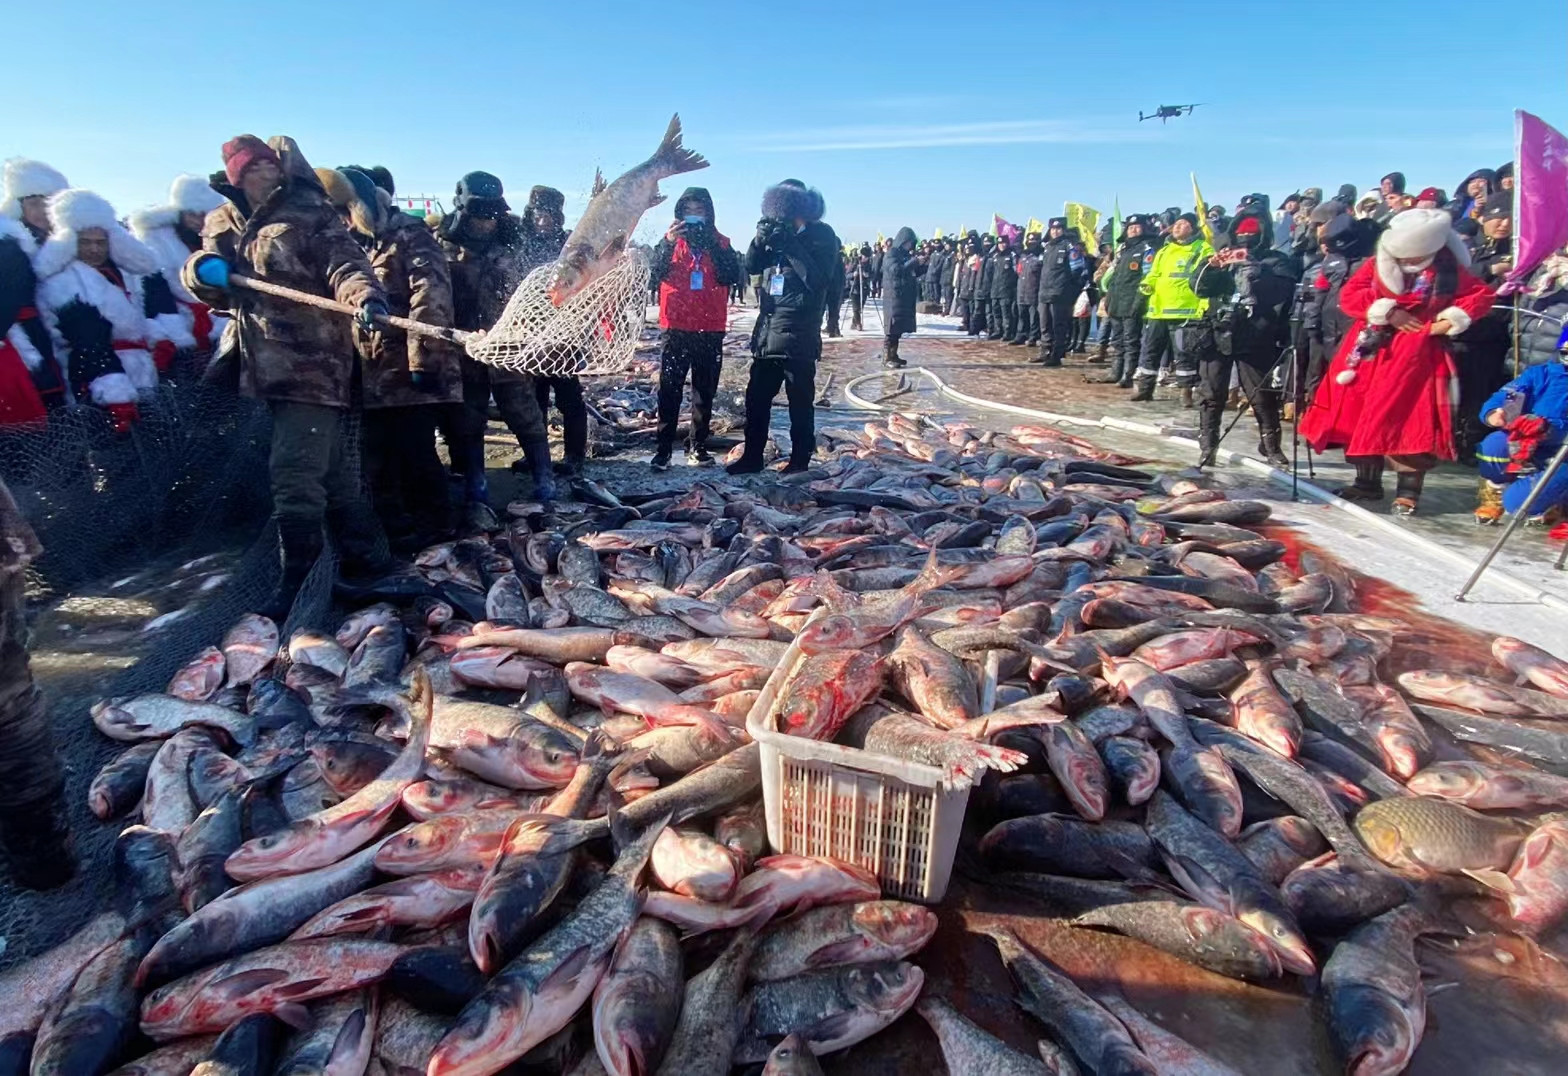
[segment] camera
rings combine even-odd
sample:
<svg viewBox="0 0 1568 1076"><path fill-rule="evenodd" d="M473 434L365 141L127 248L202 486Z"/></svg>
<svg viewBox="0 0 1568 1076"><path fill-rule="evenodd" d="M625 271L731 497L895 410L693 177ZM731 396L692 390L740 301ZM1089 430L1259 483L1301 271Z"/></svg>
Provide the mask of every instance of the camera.
<svg viewBox="0 0 1568 1076"><path fill-rule="evenodd" d="M765 248L775 248L783 244L793 232L793 228L790 222L775 218L763 218L758 222L757 237L758 244Z"/></svg>

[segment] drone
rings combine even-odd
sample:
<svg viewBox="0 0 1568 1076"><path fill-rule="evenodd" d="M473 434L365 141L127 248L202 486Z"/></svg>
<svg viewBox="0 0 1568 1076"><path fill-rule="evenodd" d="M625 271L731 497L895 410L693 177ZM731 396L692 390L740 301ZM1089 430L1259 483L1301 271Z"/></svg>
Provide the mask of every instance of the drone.
<svg viewBox="0 0 1568 1076"><path fill-rule="evenodd" d="M1160 105L1153 113L1146 115L1140 110L1139 115L1140 122L1146 120L1158 118L1164 123L1168 119L1190 114L1194 108L1199 107L1200 103L1181 105Z"/></svg>

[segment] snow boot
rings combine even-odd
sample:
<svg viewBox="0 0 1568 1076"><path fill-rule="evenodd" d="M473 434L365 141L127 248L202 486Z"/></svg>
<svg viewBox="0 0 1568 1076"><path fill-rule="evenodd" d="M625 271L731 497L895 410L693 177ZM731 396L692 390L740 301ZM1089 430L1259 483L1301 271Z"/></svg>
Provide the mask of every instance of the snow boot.
<svg viewBox="0 0 1568 1076"><path fill-rule="evenodd" d="M1495 525L1504 517L1503 498L1503 486L1484 479L1480 481L1477 493L1477 504L1473 514L1477 525Z"/></svg>

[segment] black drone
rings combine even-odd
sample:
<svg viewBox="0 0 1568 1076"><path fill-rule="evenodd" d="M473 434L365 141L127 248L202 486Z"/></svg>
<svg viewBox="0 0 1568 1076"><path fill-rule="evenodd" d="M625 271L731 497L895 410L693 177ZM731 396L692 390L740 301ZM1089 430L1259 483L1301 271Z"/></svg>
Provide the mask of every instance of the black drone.
<svg viewBox="0 0 1568 1076"><path fill-rule="evenodd" d="M1146 115L1140 110L1139 121L1154 119L1160 119L1163 123L1168 119L1190 114L1194 108L1199 107L1199 103L1180 105L1161 105L1152 113Z"/></svg>

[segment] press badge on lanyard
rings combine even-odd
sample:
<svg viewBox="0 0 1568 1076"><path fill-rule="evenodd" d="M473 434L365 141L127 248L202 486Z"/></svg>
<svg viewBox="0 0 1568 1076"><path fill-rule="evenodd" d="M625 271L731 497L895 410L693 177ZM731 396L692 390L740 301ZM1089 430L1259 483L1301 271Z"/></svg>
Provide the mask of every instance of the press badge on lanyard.
<svg viewBox="0 0 1568 1076"><path fill-rule="evenodd" d="M769 295L776 298L782 296L784 292L784 285L785 277L782 272L776 272L770 277L769 288Z"/></svg>
<svg viewBox="0 0 1568 1076"><path fill-rule="evenodd" d="M703 290L704 282L704 275L702 269L693 269L690 275L690 290L695 291Z"/></svg>

